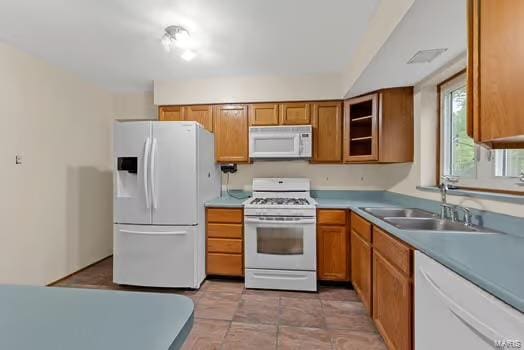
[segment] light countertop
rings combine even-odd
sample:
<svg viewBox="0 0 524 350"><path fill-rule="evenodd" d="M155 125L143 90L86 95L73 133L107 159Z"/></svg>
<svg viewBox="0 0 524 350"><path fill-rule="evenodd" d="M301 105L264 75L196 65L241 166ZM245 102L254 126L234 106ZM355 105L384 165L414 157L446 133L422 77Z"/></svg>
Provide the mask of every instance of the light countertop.
<svg viewBox="0 0 524 350"><path fill-rule="evenodd" d="M494 213L473 210L475 223L482 223L487 227L507 233L483 234L465 234L446 232L437 232L401 230L390 224L365 212L362 208L367 207L385 207L389 206L421 208L435 212L438 210L438 202L381 191L349 191L345 193L334 191L318 191L312 194L318 202L318 208L348 209L363 217L372 223L414 247L473 283L517 309L524 313L524 278L521 278L524 265L524 237L523 233L524 222L523 218ZM205 204L210 207L234 207L241 208L243 200L227 197L222 197Z"/></svg>
<svg viewBox="0 0 524 350"><path fill-rule="evenodd" d="M67 288L0 285L0 349L10 349L27 350L34 349L49 350L62 349L89 350L96 349L100 350L131 349L168 350L179 349L190 332L193 322L193 301L185 296L156 293L145 293Z"/></svg>

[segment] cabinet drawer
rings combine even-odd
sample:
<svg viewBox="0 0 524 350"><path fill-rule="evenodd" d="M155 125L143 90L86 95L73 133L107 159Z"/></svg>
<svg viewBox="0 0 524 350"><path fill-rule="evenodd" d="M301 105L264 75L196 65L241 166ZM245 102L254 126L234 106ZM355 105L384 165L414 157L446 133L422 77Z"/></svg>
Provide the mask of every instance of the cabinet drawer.
<svg viewBox="0 0 524 350"><path fill-rule="evenodd" d="M208 252L225 253L235 253L242 254L242 245L243 241L238 239L234 239L212 238L207 239L208 247Z"/></svg>
<svg viewBox="0 0 524 350"><path fill-rule="evenodd" d="M317 219L319 224L326 224L331 225L329 224L340 225L345 225L346 223L346 211L344 210L319 210Z"/></svg>
<svg viewBox="0 0 524 350"><path fill-rule="evenodd" d="M364 219L352 212L351 215L351 224L352 230L358 234L365 240L369 243L371 242L371 232L372 228L371 224Z"/></svg>
<svg viewBox="0 0 524 350"><path fill-rule="evenodd" d="M402 272L407 275L411 275L411 267L412 257L411 259L412 250L406 245L380 229L376 227L373 227L373 246L381 255Z"/></svg>
<svg viewBox="0 0 524 350"><path fill-rule="evenodd" d="M242 255L238 254L207 253L207 274L210 275L235 276L243 276L243 270Z"/></svg>
<svg viewBox="0 0 524 350"><path fill-rule="evenodd" d="M242 223L243 213L242 209L218 209L212 208L214 209L208 209L207 214L207 218L208 222L223 223Z"/></svg>
<svg viewBox="0 0 524 350"><path fill-rule="evenodd" d="M243 228L242 224L230 224L212 223L208 223L207 228L207 238L230 238L241 239L243 238L242 229Z"/></svg>

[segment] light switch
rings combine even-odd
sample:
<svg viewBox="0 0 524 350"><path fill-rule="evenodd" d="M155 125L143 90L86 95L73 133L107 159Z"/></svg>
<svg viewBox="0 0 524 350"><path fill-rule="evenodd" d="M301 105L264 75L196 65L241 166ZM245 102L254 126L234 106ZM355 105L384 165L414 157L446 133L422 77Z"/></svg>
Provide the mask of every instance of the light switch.
<svg viewBox="0 0 524 350"><path fill-rule="evenodd" d="M15 164L19 165L22 164L22 159L21 155L16 155L15 158Z"/></svg>

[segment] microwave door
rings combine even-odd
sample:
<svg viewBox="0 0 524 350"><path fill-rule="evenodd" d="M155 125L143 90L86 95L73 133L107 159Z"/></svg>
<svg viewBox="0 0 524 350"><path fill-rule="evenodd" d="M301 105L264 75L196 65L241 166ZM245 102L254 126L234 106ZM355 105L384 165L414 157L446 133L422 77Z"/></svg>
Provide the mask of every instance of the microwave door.
<svg viewBox="0 0 524 350"><path fill-rule="evenodd" d="M267 134L265 135L252 135L250 142L251 157L256 158L291 158L300 156L300 140L298 134Z"/></svg>

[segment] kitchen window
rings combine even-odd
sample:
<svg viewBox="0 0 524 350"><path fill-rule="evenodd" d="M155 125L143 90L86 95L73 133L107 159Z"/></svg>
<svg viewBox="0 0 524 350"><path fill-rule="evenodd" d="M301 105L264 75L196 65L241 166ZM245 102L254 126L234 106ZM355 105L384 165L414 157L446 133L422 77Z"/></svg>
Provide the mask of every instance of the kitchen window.
<svg viewBox="0 0 524 350"><path fill-rule="evenodd" d="M458 179L457 186L464 188L503 191L515 191L522 192L524 188L518 184L521 173L524 169L524 149L506 150L490 150L480 145L474 143L473 139L467 135L467 113L466 74L461 74L439 85L440 107L440 128L441 132L440 139L440 175L445 175Z"/></svg>

